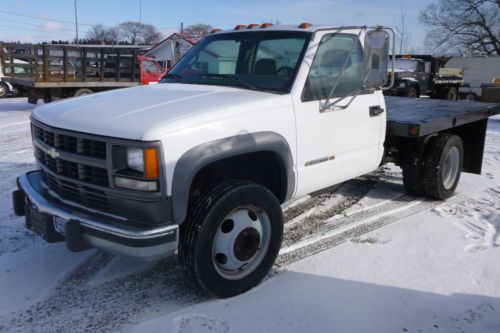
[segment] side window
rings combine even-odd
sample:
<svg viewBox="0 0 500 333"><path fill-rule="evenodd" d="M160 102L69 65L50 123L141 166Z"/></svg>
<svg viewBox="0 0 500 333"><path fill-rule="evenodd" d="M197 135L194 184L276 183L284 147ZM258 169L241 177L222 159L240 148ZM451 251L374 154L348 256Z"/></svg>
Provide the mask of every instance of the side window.
<svg viewBox="0 0 500 333"><path fill-rule="evenodd" d="M257 51L253 67L253 73L259 75L277 75L286 77L290 77L293 75L294 69L300 56L300 52L304 43L304 40L300 38L288 38L284 39L262 40L258 45Z"/></svg>
<svg viewBox="0 0 500 333"><path fill-rule="evenodd" d="M423 62L419 61L417 65L417 72L422 73L420 72L425 72L425 64Z"/></svg>
<svg viewBox="0 0 500 333"><path fill-rule="evenodd" d="M335 82L340 75L345 62L347 62L343 76L339 81L332 97L344 96L362 88L363 82L363 51L360 43L357 39L357 35L343 34L326 34L322 38L311 67L304 89L302 99L304 101L322 100L328 97ZM356 43L350 57L348 57L354 42Z"/></svg>
<svg viewBox="0 0 500 333"><path fill-rule="evenodd" d="M153 73L158 72L158 69L156 65L153 61L152 61L147 60L143 62L144 67L145 71L145 72L149 72Z"/></svg>

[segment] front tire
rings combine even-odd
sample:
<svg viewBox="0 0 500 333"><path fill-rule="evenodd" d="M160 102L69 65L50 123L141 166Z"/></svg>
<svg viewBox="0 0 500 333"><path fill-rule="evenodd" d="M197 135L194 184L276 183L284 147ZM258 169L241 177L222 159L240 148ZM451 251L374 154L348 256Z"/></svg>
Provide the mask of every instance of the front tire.
<svg viewBox="0 0 500 333"><path fill-rule="evenodd" d="M0 82L0 98L2 98L6 97L9 91L9 88L6 83Z"/></svg>
<svg viewBox="0 0 500 333"><path fill-rule="evenodd" d="M210 190L195 203L188 218L181 227L181 241L179 247L179 259L184 270L190 279L201 288L218 297L231 297L242 293L256 286L270 270L278 254L281 244L283 232L283 217L279 201L267 188L253 183L242 182L231 184L222 184Z"/></svg>
<svg viewBox="0 0 500 333"><path fill-rule="evenodd" d="M463 160L463 146L462 141L459 136L450 134L441 134L430 145L424 166L423 175L423 186L427 197L441 200L445 200L453 195L458 184L462 168Z"/></svg>
<svg viewBox="0 0 500 333"><path fill-rule="evenodd" d="M417 88L414 86L410 86L406 88L405 92L405 96L407 97L414 98L418 98L419 96L419 94Z"/></svg>
<svg viewBox="0 0 500 333"><path fill-rule="evenodd" d="M447 100L451 100L455 101L458 100L458 91L457 87L450 87L447 92L446 97Z"/></svg>

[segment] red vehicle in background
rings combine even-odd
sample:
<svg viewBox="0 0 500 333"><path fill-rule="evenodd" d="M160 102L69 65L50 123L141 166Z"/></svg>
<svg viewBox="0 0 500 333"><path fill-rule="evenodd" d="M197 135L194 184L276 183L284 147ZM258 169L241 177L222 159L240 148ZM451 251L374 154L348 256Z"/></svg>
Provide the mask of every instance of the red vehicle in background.
<svg viewBox="0 0 500 333"><path fill-rule="evenodd" d="M158 83L162 76L167 73L170 68L164 68L158 61L153 58L148 57L144 56L137 56L140 64L140 84L143 85Z"/></svg>

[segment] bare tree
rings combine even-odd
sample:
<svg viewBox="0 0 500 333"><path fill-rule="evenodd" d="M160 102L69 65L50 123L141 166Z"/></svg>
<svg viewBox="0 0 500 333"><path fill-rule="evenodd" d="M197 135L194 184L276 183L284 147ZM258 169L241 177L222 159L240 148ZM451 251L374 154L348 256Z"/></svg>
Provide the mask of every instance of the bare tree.
<svg viewBox="0 0 500 333"><path fill-rule="evenodd" d="M142 43L149 45L155 44L161 41L162 37L163 37L161 33L152 25L148 24L143 24L143 29L141 33Z"/></svg>
<svg viewBox="0 0 500 333"><path fill-rule="evenodd" d="M408 29L406 21L407 19L406 12L406 8L401 0L400 7L400 15L399 20L395 21L394 26L397 33L397 37L396 41L398 46L399 54L403 54L403 52L408 52L409 44L409 40L411 39L411 35Z"/></svg>
<svg viewBox="0 0 500 333"><path fill-rule="evenodd" d="M434 50L449 51L482 52L488 54L500 54L500 6L500 0L439 0L437 4L432 4L426 7L420 14L420 21L432 28L427 34L426 41L426 45Z"/></svg>
<svg viewBox="0 0 500 333"><path fill-rule="evenodd" d="M205 35L209 33L213 28L211 25L199 23L198 24L194 24L187 27L183 30L187 33L195 35Z"/></svg>
<svg viewBox="0 0 500 333"><path fill-rule="evenodd" d="M86 40L95 43L119 43L119 35L117 29L112 27L106 27L101 24L90 26L90 30L86 33Z"/></svg>
<svg viewBox="0 0 500 333"><path fill-rule="evenodd" d="M159 42L162 37L161 33L152 25L138 22L131 21L127 21L120 24L118 27L120 34L122 40L132 44L153 44Z"/></svg>
<svg viewBox="0 0 500 333"><path fill-rule="evenodd" d="M131 21L127 21L122 23L118 26L120 37L123 41L125 41L134 45L140 43L141 33L143 29L143 27L142 23L138 22Z"/></svg>

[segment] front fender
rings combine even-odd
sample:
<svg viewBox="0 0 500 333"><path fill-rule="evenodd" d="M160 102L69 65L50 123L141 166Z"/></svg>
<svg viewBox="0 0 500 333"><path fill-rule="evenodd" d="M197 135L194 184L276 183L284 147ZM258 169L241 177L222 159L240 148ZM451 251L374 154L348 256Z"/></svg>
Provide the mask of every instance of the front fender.
<svg viewBox="0 0 500 333"><path fill-rule="evenodd" d="M286 199L292 198L295 188L295 177L293 157L288 143L284 137L275 132L265 131L266 132L247 133L205 143L197 146L185 152L177 162L174 171L172 185L172 192L173 214L174 223L180 224L186 219L189 200L189 192L191 184L196 174L204 167L219 160L244 154L256 152L268 151L276 153L281 157L286 174L287 183L286 192Z"/></svg>

